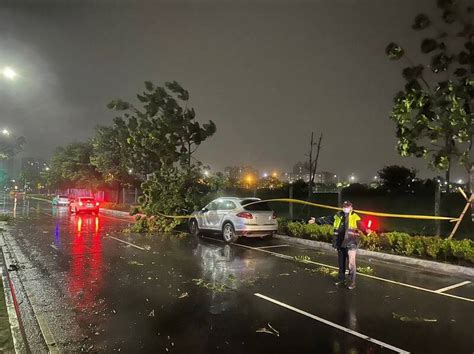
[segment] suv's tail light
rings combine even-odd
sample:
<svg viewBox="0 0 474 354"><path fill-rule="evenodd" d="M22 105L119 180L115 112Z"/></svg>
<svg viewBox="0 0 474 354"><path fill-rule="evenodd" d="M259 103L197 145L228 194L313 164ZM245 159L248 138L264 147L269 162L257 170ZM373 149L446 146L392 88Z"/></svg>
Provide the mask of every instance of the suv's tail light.
<svg viewBox="0 0 474 354"><path fill-rule="evenodd" d="M236 216L242 218L249 219L253 219L253 215L251 213L247 212L241 212L236 215Z"/></svg>
<svg viewBox="0 0 474 354"><path fill-rule="evenodd" d="M273 212L272 218L275 219L277 218L277 216L275 212Z"/></svg>
<svg viewBox="0 0 474 354"><path fill-rule="evenodd" d="M83 202L79 202L79 206L83 206Z"/></svg>
<svg viewBox="0 0 474 354"><path fill-rule="evenodd" d="M96 202L96 206L99 206L99 202Z"/></svg>

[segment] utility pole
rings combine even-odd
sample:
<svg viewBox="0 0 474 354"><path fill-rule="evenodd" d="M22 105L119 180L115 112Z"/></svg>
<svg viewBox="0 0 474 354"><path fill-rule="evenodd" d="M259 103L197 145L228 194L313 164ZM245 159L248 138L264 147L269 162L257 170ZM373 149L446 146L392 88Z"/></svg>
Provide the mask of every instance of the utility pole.
<svg viewBox="0 0 474 354"><path fill-rule="evenodd" d="M291 201L289 204L289 219L292 220L293 220L294 216L293 208L293 204ZM289 198L292 199L293 199L293 185L291 181L289 184Z"/></svg>
<svg viewBox="0 0 474 354"><path fill-rule="evenodd" d="M434 212L436 216L440 216L440 208L441 190L440 185L438 181L436 179L435 195ZM438 236L440 236L441 232L441 224L440 220L435 220L435 226L436 232L434 233Z"/></svg>

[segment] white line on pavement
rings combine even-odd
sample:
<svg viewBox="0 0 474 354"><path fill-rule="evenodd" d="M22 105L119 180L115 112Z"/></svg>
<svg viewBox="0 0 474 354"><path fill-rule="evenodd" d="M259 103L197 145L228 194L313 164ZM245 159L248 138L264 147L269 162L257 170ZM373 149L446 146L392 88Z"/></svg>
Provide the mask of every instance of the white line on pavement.
<svg viewBox="0 0 474 354"><path fill-rule="evenodd" d="M146 251L146 249L136 245L120 239L118 238L116 238L112 236L105 236L107 237L123 243L136 248L141 250Z"/></svg>
<svg viewBox="0 0 474 354"><path fill-rule="evenodd" d="M275 245L265 246L257 247L255 248L262 249L274 248L283 247L287 247L290 245L286 244L282 244L280 245Z"/></svg>
<svg viewBox="0 0 474 354"><path fill-rule="evenodd" d="M442 293L446 291L454 289L471 283L470 281L464 281L450 286L439 289L434 292L438 293Z"/></svg>
<svg viewBox="0 0 474 354"><path fill-rule="evenodd" d="M253 294L258 297L290 310L308 317L325 324L345 332L388 349L398 353L409 353L409 352L391 345L375 339L363 334L342 326L335 323L327 320L294 307L259 293Z"/></svg>
<svg viewBox="0 0 474 354"><path fill-rule="evenodd" d="M422 291L444 296L474 303L474 299L468 298L463 297L433 290L392 280L379 277L372 275L362 273L358 273L358 276L361 276L385 282L406 287ZM233 245L240 247L270 254L277 257L294 261L294 257L274 252L259 248L252 247L235 243ZM337 270L339 268L334 266L309 260L304 263L317 265L326 267ZM211 240L221 242L225 242L216 238L203 237L203 238Z"/></svg>

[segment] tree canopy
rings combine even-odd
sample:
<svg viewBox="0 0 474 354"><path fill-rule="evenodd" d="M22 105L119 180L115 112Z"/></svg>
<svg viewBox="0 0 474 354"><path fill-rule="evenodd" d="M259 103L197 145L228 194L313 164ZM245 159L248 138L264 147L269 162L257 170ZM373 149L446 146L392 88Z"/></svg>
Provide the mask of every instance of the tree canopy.
<svg viewBox="0 0 474 354"><path fill-rule="evenodd" d="M469 171L472 164L472 150L474 126L474 41L473 8L453 0L437 0L437 6L441 13L440 19L436 21L425 14L416 14L412 27L413 31L426 33L426 37L420 41L420 50L424 59L416 65L412 59L418 55L409 56L406 49L402 46L393 42L386 47L386 55L392 60L405 60L408 65L402 71L402 75L406 82L404 89L395 95L393 108L390 117L396 123L398 140L397 145L398 152L403 156L425 157L431 166L437 169L446 171L446 178L449 182L451 166L457 161Z"/></svg>
<svg viewBox="0 0 474 354"><path fill-rule="evenodd" d="M115 124L128 130L127 147L127 154L130 158L136 172L144 175L159 171L164 165L169 167L176 163L189 170L192 165L192 156L202 142L215 133L216 129L214 122L210 121L202 125L195 120L196 114L193 108L188 107L189 99L189 93L176 82L166 82L163 87L157 86L147 80L145 84L145 91L136 96L143 107L138 108L131 104L122 100L115 100L109 103L108 107L117 111L122 111L123 115L115 119Z"/></svg>

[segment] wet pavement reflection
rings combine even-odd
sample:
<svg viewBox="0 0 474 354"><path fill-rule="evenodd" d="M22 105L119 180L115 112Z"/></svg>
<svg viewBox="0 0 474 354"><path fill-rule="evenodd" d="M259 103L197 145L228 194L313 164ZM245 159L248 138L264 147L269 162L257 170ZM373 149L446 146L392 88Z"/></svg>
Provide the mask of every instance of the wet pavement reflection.
<svg viewBox="0 0 474 354"><path fill-rule="evenodd" d="M335 287L331 276L311 271L308 265L221 242L218 238L200 239L183 234L165 234L147 235L122 233L128 222L101 215L70 215L67 208L53 208L46 203L20 199L4 203L1 208L15 217L8 241L18 253L23 255L21 274L28 290L35 291L57 341L65 351L72 351L153 353L157 352L196 353L376 353L387 351L376 345L256 297L254 293L261 293L339 324L410 351L431 352L471 352L474 345L471 333L472 304L415 291L362 278L354 292ZM393 314L414 317L436 318L436 322L403 322ZM311 251L286 247L272 250L293 255ZM277 241L245 240L243 244L257 247ZM322 259L332 260L330 255L321 255ZM428 344L419 338L428 338L432 339ZM435 285L439 281L427 279Z"/></svg>

